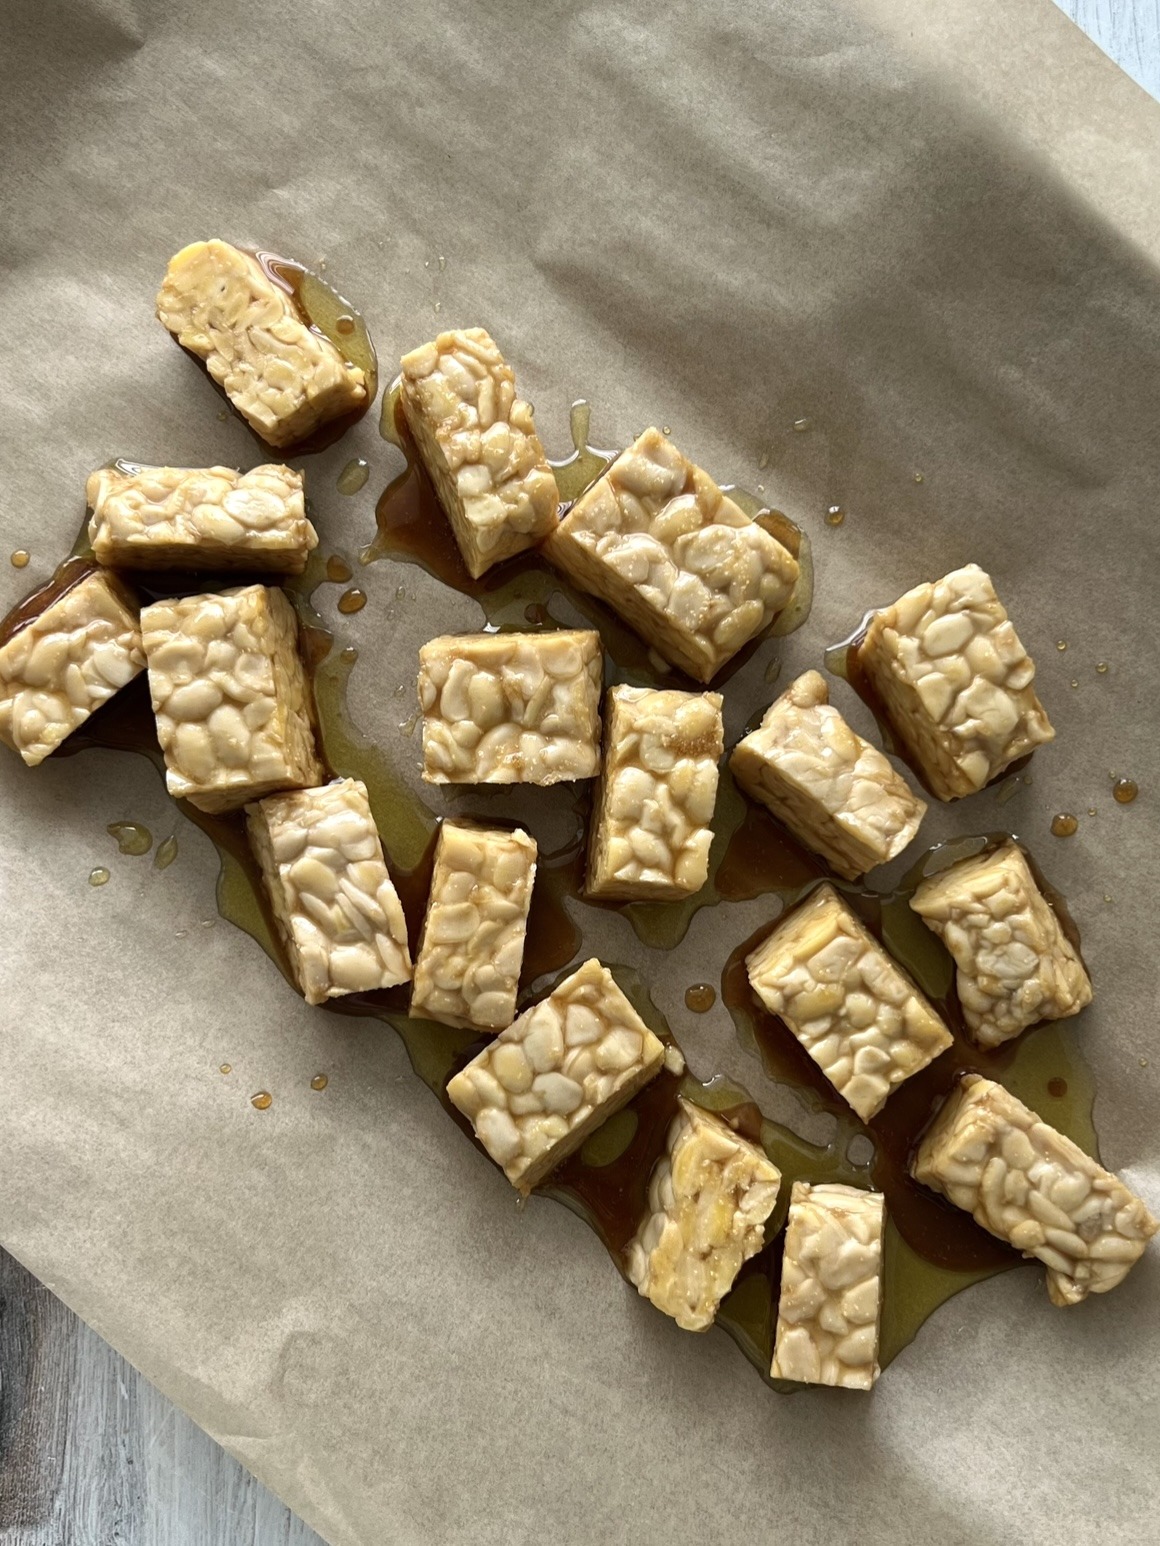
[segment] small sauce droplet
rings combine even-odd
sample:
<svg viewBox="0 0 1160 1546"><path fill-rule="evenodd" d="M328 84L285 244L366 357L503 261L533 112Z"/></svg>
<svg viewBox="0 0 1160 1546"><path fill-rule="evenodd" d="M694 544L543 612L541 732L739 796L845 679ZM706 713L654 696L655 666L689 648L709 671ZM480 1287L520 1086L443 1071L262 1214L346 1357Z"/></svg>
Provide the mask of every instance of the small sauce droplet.
<svg viewBox="0 0 1160 1546"><path fill-rule="evenodd" d="M1068 1088L1067 1082L1063 1079L1057 1077L1050 1080L1047 1086L1048 1091L1051 1096L1058 1099L1062 1098L1067 1094Z"/></svg>
<svg viewBox="0 0 1160 1546"><path fill-rule="evenodd" d="M1052 835L1062 838L1069 837L1077 831L1079 823L1074 815L1067 813L1059 813L1053 817L1050 827Z"/></svg>
<svg viewBox="0 0 1160 1546"><path fill-rule="evenodd" d="M1107 662L1098 662L1095 668L1097 673L1102 675L1107 674L1109 667Z"/></svg>
<svg viewBox="0 0 1160 1546"><path fill-rule="evenodd" d="M212 918L209 918L201 920L201 927L206 928L214 928L216 920Z"/></svg>
<svg viewBox="0 0 1160 1546"><path fill-rule="evenodd" d="M154 859L154 869L163 870L167 868L174 862L178 855L178 841L175 835L170 835L159 844Z"/></svg>
<svg viewBox="0 0 1160 1546"><path fill-rule="evenodd" d="M792 427L795 432L802 433L806 432L812 427L811 422L806 416L795 420Z"/></svg>
<svg viewBox="0 0 1160 1546"><path fill-rule="evenodd" d="M326 559L326 571L327 579L336 583L343 583L350 580L352 576L351 567L341 555L333 554Z"/></svg>
<svg viewBox="0 0 1160 1546"><path fill-rule="evenodd" d="M232 1065L228 1063L224 1063L220 1065L220 1073L223 1075L229 1075L232 1071Z"/></svg>
<svg viewBox="0 0 1160 1546"><path fill-rule="evenodd" d="M336 318L335 325L337 331L341 334L348 335L354 332L355 328L355 321L353 317L347 313L343 313Z"/></svg>
<svg viewBox="0 0 1160 1546"><path fill-rule="evenodd" d="M353 495L363 488L369 478L370 466L366 459L359 457L354 457L344 467L337 478L337 487L339 492L345 495Z"/></svg>
<svg viewBox="0 0 1160 1546"><path fill-rule="evenodd" d="M339 599L337 605L339 611L347 615L355 613L363 609L367 602L366 593L356 586L345 591Z"/></svg>
<svg viewBox="0 0 1160 1546"><path fill-rule="evenodd" d="M827 524L833 527L841 526L846 518L844 509L839 505L833 505L827 508L825 519Z"/></svg>
<svg viewBox="0 0 1160 1546"><path fill-rule="evenodd" d="M1089 817L1093 817L1097 816L1098 812L1096 807L1089 807L1087 812Z"/></svg>
<svg viewBox="0 0 1160 1546"><path fill-rule="evenodd" d="M340 653L340 660L344 663L352 665L358 660L358 652L357 647L353 646L346 646Z"/></svg>
<svg viewBox="0 0 1160 1546"><path fill-rule="evenodd" d="M26 568L30 561L30 553L25 550L19 549L12 552L10 562L12 566L18 569Z"/></svg>
<svg viewBox="0 0 1160 1546"><path fill-rule="evenodd" d="M1104 904L1111 904L1113 900L1112 896L1108 894L1104 894L1103 898Z"/></svg>
<svg viewBox="0 0 1160 1546"><path fill-rule="evenodd" d="M105 830L117 841L119 852L125 855L140 856L149 852L152 847L153 839L149 829L138 823L125 821L110 823Z"/></svg>
<svg viewBox="0 0 1160 1546"><path fill-rule="evenodd" d="M1128 778L1119 778L1113 786L1113 797L1118 804L1130 804L1136 799L1139 791L1136 782Z"/></svg>
<svg viewBox="0 0 1160 1546"><path fill-rule="evenodd" d="M1073 689L1078 689L1079 683L1078 679L1073 678L1070 682L1070 687Z"/></svg>
<svg viewBox="0 0 1160 1546"><path fill-rule="evenodd" d="M315 1091L322 1091L328 1086L328 1076L324 1073L319 1073L312 1078L310 1082L311 1089Z"/></svg>
<svg viewBox="0 0 1160 1546"><path fill-rule="evenodd" d="M262 1110L266 1110L271 1106L273 1097L268 1091L261 1091L254 1094L251 1098L251 1104L255 1109Z"/></svg>
<svg viewBox="0 0 1160 1546"><path fill-rule="evenodd" d="M716 1001L716 990L709 983L700 983L690 986L685 993L685 1005L691 1011L697 1013L706 1013L712 1008Z"/></svg>
<svg viewBox="0 0 1160 1546"><path fill-rule="evenodd" d="M924 474L920 471L915 471L913 475L913 479L916 484L922 484L924 481Z"/></svg>
<svg viewBox="0 0 1160 1546"><path fill-rule="evenodd" d="M782 667L782 662L780 658L774 658L769 663L764 674L764 679L766 683L772 683L776 681L780 675Z"/></svg>
<svg viewBox="0 0 1160 1546"><path fill-rule="evenodd" d="M1057 650L1061 652L1065 651L1068 647L1066 641L1061 640L1057 642Z"/></svg>
<svg viewBox="0 0 1160 1546"><path fill-rule="evenodd" d="M110 872L107 868L101 867L97 867L90 872L89 879L90 886L95 887L100 887L105 885L110 879Z"/></svg>

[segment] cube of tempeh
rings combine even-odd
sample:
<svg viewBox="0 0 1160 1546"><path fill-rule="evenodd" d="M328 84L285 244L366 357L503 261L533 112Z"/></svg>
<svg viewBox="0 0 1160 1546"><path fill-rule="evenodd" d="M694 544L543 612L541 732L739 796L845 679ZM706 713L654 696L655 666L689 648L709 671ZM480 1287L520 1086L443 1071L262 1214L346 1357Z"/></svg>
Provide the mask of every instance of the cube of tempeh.
<svg viewBox="0 0 1160 1546"><path fill-rule="evenodd" d="M537 845L526 831L490 828L470 822L443 820L436 847L429 899L416 961L411 1013L453 1025L499 1032L513 1021L536 868Z"/></svg>
<svg viewBox="0 0 1160 1546"><path fill-rule="evenodd" d="M950 1032L916 986L859 921L832 886L822 885L787 915L745 961L751 985L761 1001L788 1026L839 1093L864 1122L878 1113L895 1087L925 1067L954 1041Z"/></svg>
<svg viewBox="0 0 1160 1546"><path fill-rule="evenodd" d="M411 968L405 917L386 864L364 784L349 778L323 786L272 795L247 807L247 830L294 975L308 1003L317 1005L333 997L385 988L410 980Z"/></svg>
<svg viewBox="0 0 1160 1546"><path fill-rule="evenodd" d="M854 671L864 674L905 754L936 798L950 801L981 789L1009 765L1055 737L1055 733L1033 687L1035 668L995 592L991 579L980 567L971 563L936 582L919 585L890 606L872 613L863 636L854 648Z"/></svg>
<svg viewBox="0 0 1160 1546"><path fill-rule="evenodd" d="M168 792L210 813L230 810L274 791L318 785L325 775L315 745L309 690L298 648L298 626L294 609L283 592L274 588L255 585L153 603L142 610L141 625L159 741L165 757Z"/></svg>
<svg viewBox="0 0 1160 1546"><path fill-rule="evenodd" d="M627 1274L641 1294L685 1329L696 1331L708 1329L743 1263L763 1248L763 1226L776 1205L782 1174L759 1147L735 1133L721 1118L682 1099L668 1132L665 1153L658 1159L649 1181L648 1210L627 1250Z"/></svg>
<svg viewBox="0 0 1160 1546"><path fill-rule="evenodd" d="M605 701L604 765L595 801L596 820L591 827L585 892L592 897L667 900L694 894L706 883L723 734L720 695L616 686L608 691Z"/></svg>
<svg viewBox="0 0 1160 1546"><path fill-rule="evenodd" d="M547 541L546 553L575 583L603 600L663 656L701 682L708 682L747 641L767 627L788 602L798 576L798 562L763 526L743 512L704 471L686 459L656 428L650 428L578 499Z"/></svg>
<svg viewBox="0 0 1160 1546"><path fill-rule="evenodd" d="M303 320L291 294L273 279L256 257L218 239L189 244L171 259L157 300L157 316L183 347L203 360L209 373L258 435L273 447L286 447L307 438L323 423L361 407L368 397L364 371L344 359L337 347Z"/></svg>
<svg viewBox="0 0 1160 1546"><path fill-rule="evenodd" d="M0 625L0 735L31 767L40 763L101 706L145 667L136 599L120 581L75 558L64 563L50 582L19 604Z"/></svg>
<svg viewBox="0 0 1160 1546"><path fill-rule="evenodd" d="M592 778L600 769L600 702L602 655L599 633L585 630L557 630L538 633L511 633L441 636L421 647L418 688L423 720L424 780L436 783L551 783Z"/></svg>
<svg viewBox="0 0 1160 1546"><path fill-rule="evenodd" d="M666 1051L598 960L590 958L547 997L521 1015L449 1082L447 1092L454 1105L469 1119L480 1142L520 1192L528 1192L661 1070Z"/></svg>
<svg viewBox="0 0 1160 1546"><path fill-rule="evenodd" d="M993 1048L1041 1020L1065 1018L1077 1013L1092 1000L1092 986L1085 967L1035 880L1023 852L1012 841L978 857L966 859L921 882L909 904L942 939L956 960L958 994L967 1024L980 1045Z"/></svg>
<svg viewBox="0 0 1160 1546"><path fill-rule="evenodd" d="M851 880L899 855L913 839L927 808L879 750L860 737L829 702L827 685L819 672L811 671L798 678L770 707L758 728L738 742L729 764L741 789L773 812L801 841L823 857L837 873Z"/></svg>
<svg viewBox="0 0 1160 1546"><path fill-rule="evenodd" d="M788 1216L771 1377L799 1382L868 1390L879 1376L878 1354L885 1205L883 1194L840 1185L794 1182Z"/></svg>
<svg viewBox="0 0 1160 1546"><path fill-rule="evenodd" d="M1120 1283L1160 1227L1142 1200L1068 1138L1052 1128L1001 1085L971 1073L963 1077L926 1132L910 1167L915 1179L943 1194L991 1233L1047 1266L1047 1289L1052 1302L1061 1306L1077 1303L1091 1293L1105 1293Z"/></svg>
<svg viewBox="0 0 1160 1546"><path fill-rule="evenodd" d="M119 568L243 569L289 574L301 574L319 539L305 512L302 474L282 465L261 465L245 473L219 466L201 469L145 466L122 462L92 472L85 488L90 509L89 539L98 563Z"/></svg>
<svg viewBox="0 0 1160 1546"><path fill-rule="evenodd" d="M469 573L477 578L493 565L536 544L556 526L559 506L558 487L535 430L532 405L516 396L514 374L490 336L482 327L445 332L402 358L400 396L407 423L448 518Z"/></svg>

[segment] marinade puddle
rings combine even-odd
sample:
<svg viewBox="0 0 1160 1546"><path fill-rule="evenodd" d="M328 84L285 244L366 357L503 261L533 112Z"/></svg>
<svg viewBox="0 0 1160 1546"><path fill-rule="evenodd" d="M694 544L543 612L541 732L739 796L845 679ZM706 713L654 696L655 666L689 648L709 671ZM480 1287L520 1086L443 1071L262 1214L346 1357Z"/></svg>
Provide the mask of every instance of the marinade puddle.
<svg viewBox="0 0 1160 1546"><path fill-rule="evenodd" d="M832 1114L834 1132L826 1144L811 1143L763 1116L758 1099L721 1075L705 1081L664 1072L598 1131L537 1190L568 1206L591 1226L623 1272L623 1250L646 1208L647 1183L680 1095L724 1115L741 1133L760 1142L784 1176L777 1207L767 1225L765 1249L743 1266L716 1319L768 1384L786 1393L801 1387L769 1379L784 1221L793 1179L881 1187L888 1207L880 1362L885 1368L937 1307L963 1288L1022 1260L963 1213L910 1180L905 1161L920 1131L960 1071L970 1068L996 1078L1093 1155L1097 1152L1091 1114L1095 1086L1068 1024L1043 1024L990 1054L965 1040L949 954L905 904L924 869L976 851L1003 835L956 840L928 852L897 891L886 893L834 881L856 912L926 992L956 1035L953 1048L902 1086L868 1127L847 1108L788 1030L761 1008L748 989L743 958L758 936L738 945L724 965L719 988L741 1039L771 1081L792 1088L806 1110ZM426 898L437 818L353 725L346 708L346 688L356 651L337 650L309 603L327 573L316 551L305 575L287 584L302 618L304 651L313 680L321 752L333 774L360 777L368 789L415 947ZM765 811L743 801L726 770L721 779L708 886L696 898L681 904L620 904L643 943L659 952L676 948L697 908L769 896L771 921L827 873L818 859L791 839ZM407 470L379 503L379 533L363 561L385 556L416 562L482 601L492 627L550 626L552 598L566 592L581 610L597 606L569 590L535 555L500 566L493 580L469 581L426 480L409 457ZM570 838L556 852L542 853L529 924L520 1005L538 997L584 955L583 943L582 850L588 792L542 791L570 803ZM399 1032L415 1070L470 1139L470 1127L444 1096L447 1079L484 1044L475 1034L407 1016L405 989L334 999L329 1011L381 1020ZM182 809L213 841L220 858L218 913L254 938L290 979L239 816L209 816L182 802ZM145 681L141 676L68 739L58 756L101 746L145 754L163 772ZM601 609L594 621L604 635L612 680L688 682L662 668ZM562 496L571 499L606 463L577 432L577 453L559 468ZM666 1025L635 970L607 963L646 1022L671 1041ZM212 588L212 577L144 577L146 594Z"/></svg>

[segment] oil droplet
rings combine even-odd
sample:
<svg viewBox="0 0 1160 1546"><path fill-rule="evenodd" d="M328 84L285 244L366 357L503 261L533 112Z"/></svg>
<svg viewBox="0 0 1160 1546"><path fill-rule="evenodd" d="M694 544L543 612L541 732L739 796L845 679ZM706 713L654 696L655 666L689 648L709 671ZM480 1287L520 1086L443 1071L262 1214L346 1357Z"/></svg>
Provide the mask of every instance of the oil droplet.
<svg viewBox="0 0 1160 1546"><path fill-rule="evenodd" d="M272 1103L272 1095L266 1091L260 1091L251 1096L251 1104L255 1109L262 1110L268 1109Z"/></svg>
<svg viewBox="0 0 1160 1546"><path fill-rule="evenodd" d="M1057 650L1061 652L1065 651L1068 646L1066 641L1061 640L1057 642Z"/></svg>
<svg viewBox="0 0 1160 1546"><path fill-rule="evenodd" d="M924 474L920 471L915 471L913 475L913 479L916 484L922 484L924 481Z"/></svg>
<svg viewBox="0 0 1160 1546"><path fill-rule="evenodd" d="M1147 1058L1141 1057L1139 1060L1139 1067L1144 1068L1149 1067Z"/></svg>
<svg viewBox="0 0 1160 1546"><path fill-rule="evenodd" d="M90 872L89 879L90 886L97 887L103 886L110 880L110 872L107 868L101 867L97 867Z"/></svg>
<svg viewBox="0 0 1160 1546"><path fill-rule="evenodd" d="M812 426L809 418L803 417L795 420L792 427L795 432L802 433L807 432Z"/></svg>
<svg viewBox="0 0 1160 1546"><path fill-rule="evenodd" d="M1109 667L1107 662L1097 662L1095 669L1098 674L1107 674Z"/></svg>
<svg viewBox="0 0 1160 1546"><path fill-rule="evenodd" d="M396 600L403 600L407 594L404 585L399 584L396 589L395 596Z"/></svg>
<svg viewBox="0 0 1160 1546"><path fill-rule="evenodd" d="M697 983L687 989L684 996L686 1007L691 1011L697 1013L706 1013L711 1009L716 1001L716 992L712 985L705 983Z"/></svg>
<svg viewBox="0 0 1160 1546"><path fill-rule="evenodd" d="M1070 687L1073 689L1078 689L1079 683L1078 679L1073 678L1070 682Z"/></svg>
<svg viewBox="0 0 1160 1546"><path fill-rule="evenodd" d="M667 425L662 425L662 433L667 436L671 433L670 427Z"/></svg>
<svg viewBox="0 0 1160 1546"><path fill-rule="evenodd" d="M337 331L341 334L348 335L354 332L355 328L355 321L353 317L347 313L343 313L336 318L335 325Z"/></svg>
<svg viewBox="0 0 1160 1546"><path fill-rule="evenodd" d="M324 1073L319 1073L312 1078L310 1082L311 1089L315 1091L322 1091L328 1086L328 1076Z"/></svg>
<svg viewBox="0 0 1160 1546"><path fill-rule="evenodd" d="M441 313L441 301L437 300L434 303L433 310L435 314Z"/></svg>
<svg viewBox="0 0 1160 1546"><path fill-rule="evenodd" d="M362 610L368 599L365 592L355 586L343 593L337 604L338 609L341 613L349 615Z"/></svg>
<svg viewBox="0 0 1160 1546"><path fill-rule="evenodd" d="M438 261L439 267L441 270L445 269L446 264L446 260L444 255L438 255Z"/></svg>
<svg viewBox="0 0 1160 1546"><path fill-rule="evenodd" d="M839 505L833 505L827 508L825 519L827 524L833 527L841 526L846 518L844 509Z"/></svg>
<svg viewBox="0 0 1160 1546"><path fill-rule="evenodd" d="M232 1071L232 1065L228 1063L221 1063L219 1072L223 1075L229 1075Z"/></svg>
<svg viewBox="0 0 1160 1546"><path fill-rule="evenodd" d="M208 929L209 928L214 928L216 920L213 918L209 918L201 920L201 927Z"/></svg>
<svg viewBox="0 0 1160 1546"><path fill-rule="evenodd" d="M342 662L353 665L358 660L358 650L354 645L344 647L339 657Z"/></svg>
<svg viewBox="0 0 1160 1546"><path fill-rule="evenodd" d="M1136 799L1139 791L1136 782L1128 778L1119 778L1113 786L1113 796L1117 803L1124 804L1130 804Z"/></svg>
<svg viewBox="0 0 1160 1546"><path fill-rule="evenodd" d="M185 929L179 929L174 932L174 938L181 939L187 937L189 931Z"/></svg>
<svg viewBox="0 0 1160 1546"><path fill-rule="evenodd" d="M1067 1094L1068 1088L1067 1082L1061 1078L1052 1078L1047 1085L1048 1092L1053 1098L1061 1099Z"/></svg>
<svg viewBox="0 0 1160 1546"><path fill-rule="evenodd" d="M178 853L178 842L175 835L170 835L159 844L154 859L154 869L163 870L169 867L176 860Z"/></svg>
<svg viewBox="0 0 1160 1546"><path fill-rule="evenodd" d="M1050 826L1052 835L1062 838L1072 836L1078 829L1078 820L1074 815L1067 813L1059 813L1053 817Z"/></svg>
<svg viewBox="0 0 1160 1546"><path fill-rule="evenodd" d="M1098 812L1096 807L1089 807L1087 812L1089 817L1093 817L1097 816Z"/></svg>
<svg viewBox="0 0 1160 1546"><path fill-rule="evenodd" d="M125 855L140 856L149 852L152 847L153 839L149 829L138 823L125 821L110 823L105 830L117 841L119 852Z"/></svg>
<svg viewBox="0 0 1160 1546"><path fill-rule="evenodd" d="M366 458L354 457L344 467L337 478L337 487L339 492L345 495L353 495L363 488L369 477L370 468Z"/></svg>
<svg viewBox="0 0 1160 1546"><path fill-rule="evenodd" d="M21 569L27 566L30 561L30 553L25 550L19 549L12 552L10 559L11 565L17 569Z"/></svg>
<svg viewBox="0 0 1160 1546"><path fill-rule="evenodd" d="M352 576L352 570L346 560L337 554L332 554L326 560L326 571L327 579L336 583L343 583L350 580Z"/></svg>
<svg viewBox="0 0 1160 1546"><path fill-rule="evenodd" d="M1105 904L1111 904L1113 900L1112 896L1108 894L1103 894L1103 900Z"/></svg>

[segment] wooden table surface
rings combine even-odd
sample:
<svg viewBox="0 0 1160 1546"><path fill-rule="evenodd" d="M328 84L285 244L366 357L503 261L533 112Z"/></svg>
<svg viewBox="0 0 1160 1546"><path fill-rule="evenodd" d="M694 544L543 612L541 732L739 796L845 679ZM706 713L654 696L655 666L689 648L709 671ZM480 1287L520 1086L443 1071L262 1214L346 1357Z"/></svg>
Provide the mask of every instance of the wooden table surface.
<svg viewBox="0 0 1160 1546"><path fill-rule="evenodd" d="M319 1538L17 1263L0 1250L0 1546L323 1546ZM1160 98L1160 0L1058 0L1064 10L1140 84Z"/></svg>

